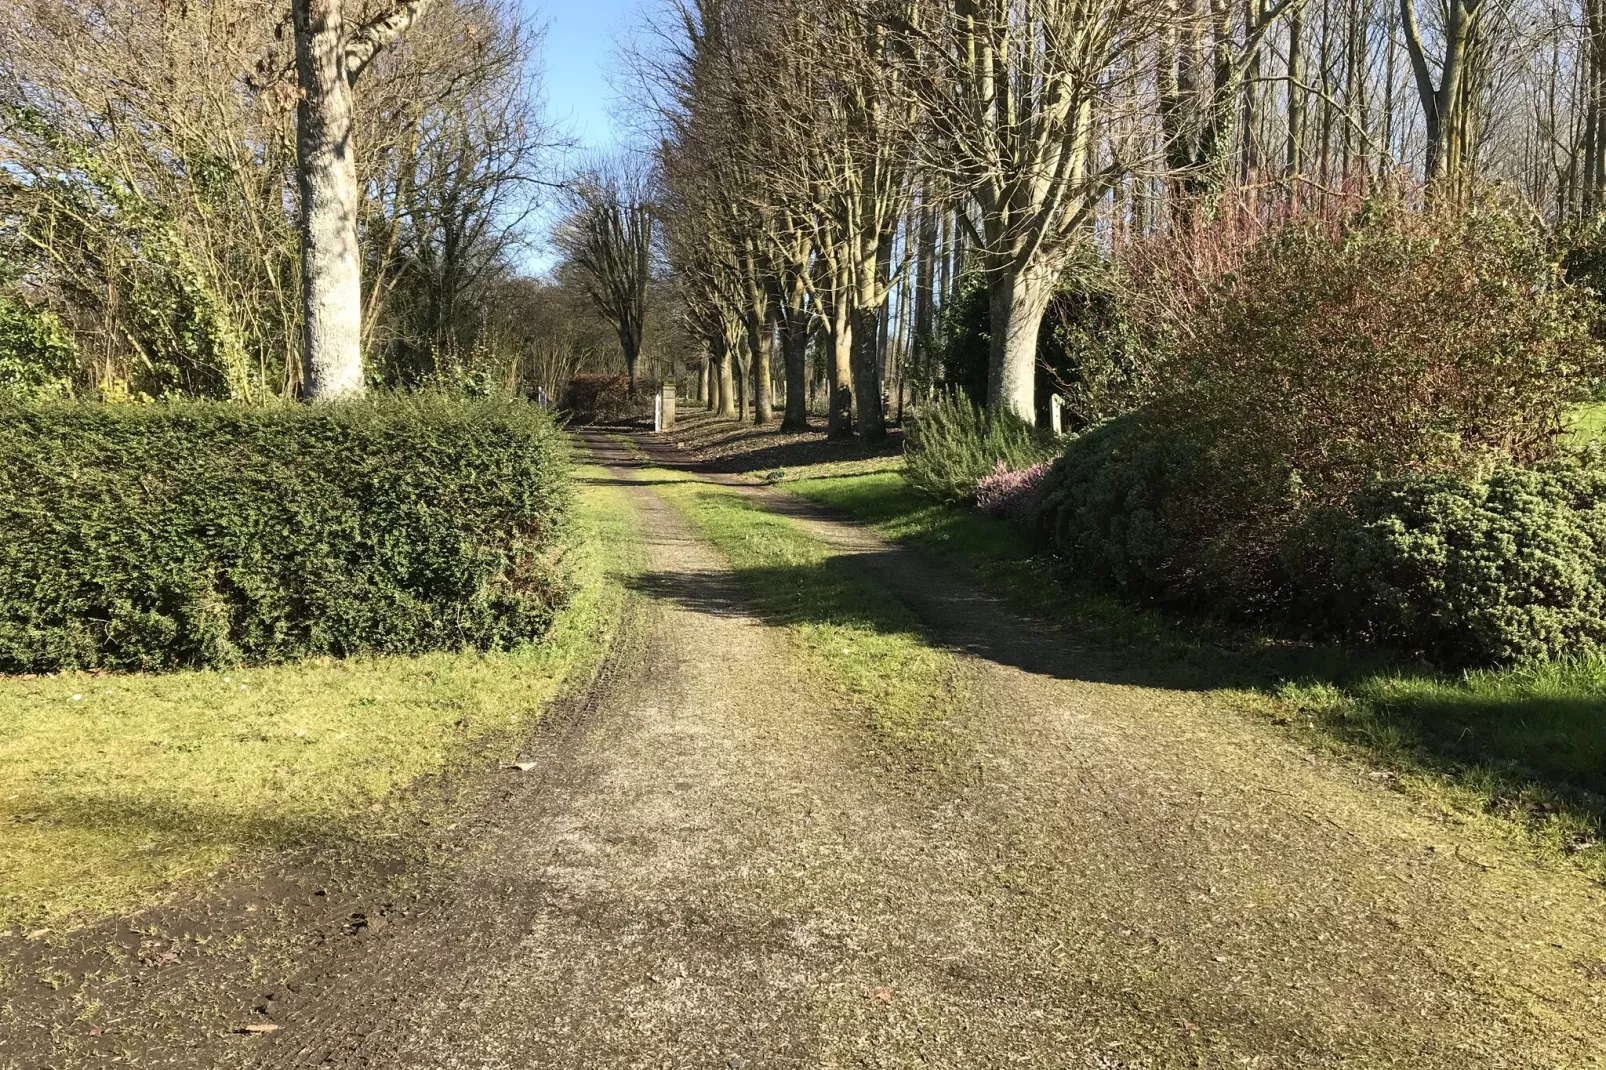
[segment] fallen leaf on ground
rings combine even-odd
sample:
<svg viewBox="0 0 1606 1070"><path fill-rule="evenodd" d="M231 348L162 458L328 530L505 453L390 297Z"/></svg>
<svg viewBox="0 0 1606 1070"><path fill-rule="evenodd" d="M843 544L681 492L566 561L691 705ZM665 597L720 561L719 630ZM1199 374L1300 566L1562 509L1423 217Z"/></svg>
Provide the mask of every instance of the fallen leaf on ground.
<svg viewBox="0 0 1606 1070"><path fill-rule="evenodd" d="M867 994L867 998L873 1001L890 1002L893 997L892 989L888 987L871 988Z"/></svg>

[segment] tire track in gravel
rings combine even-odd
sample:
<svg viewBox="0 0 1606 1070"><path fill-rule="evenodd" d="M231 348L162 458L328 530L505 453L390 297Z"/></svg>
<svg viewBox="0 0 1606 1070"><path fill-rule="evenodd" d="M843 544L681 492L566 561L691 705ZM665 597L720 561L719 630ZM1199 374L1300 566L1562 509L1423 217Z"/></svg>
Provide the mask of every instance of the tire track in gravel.
<svg viewBox="0 0 1606 1070"><path fill-rule="evenodd" d="M970 674L977 703L965 716L977 766L968 778L928 778L884 765L850 719L813 700L784 632L752 616L738 576L652 491L650 474L604 438L587 441L638 509L657 595L639 606L642 625L587 709L542 760L540 790L514 793L420 911L379 933L248 1050L256 1067L747 1067L1563 1067L1601 1065L1604 992L1588 965L1602 953L1602 896L1568 874L1545 873L1424 815L1354 770L1311 761L1286 740L1213 709L1199 696L1155 686L1147 669L1072 647L926 562L775 492L723 479L804 525L909 604ZM686 460L652 445L655 459L685 466Z"/></svg>
<svg viewBox="0 0 1606 1070"><path fill-rule="evenodd" d="M1606 1066L1606 894L1572 870L1542 868L1451 818L1424 812L1361 769L1310 755L1286 738L1185 692L1167 689L1168 669L1131 663L1130 656L1088 649L914 554L781 491L712 471L658 438L636 440L654 461L745 493L851 558L915 612L935 638L964 658L976 681L970 736L980 742L979 779L955 803L967 812L952 834L995 856L1023 897L1019 921L1040 927L1041 941L1026 960L1052 961L1061 975L1130 994L1151 1027L1169 1021L1189 1038L1189 1057L1213 1065ZM1135 1065L1172 1065L1153 1037L1117 1047Z"/></svg>

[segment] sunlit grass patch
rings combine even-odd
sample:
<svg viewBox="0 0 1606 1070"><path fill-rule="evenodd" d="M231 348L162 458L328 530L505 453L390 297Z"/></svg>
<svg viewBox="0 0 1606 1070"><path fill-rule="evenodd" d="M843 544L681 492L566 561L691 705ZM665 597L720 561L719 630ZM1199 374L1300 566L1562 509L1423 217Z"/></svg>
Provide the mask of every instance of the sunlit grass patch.
<svg viewBox="0 0 1606 1070"><path fill-rule="evenodd" d="M1091 633L1122 642L1165 643L1178 648L1186 641L1152 614L1137 613L1115 600L1084 590L1071 590L1054 578L1058 565L1040 553L1017 527L972 509L954 508L921 493L905 482L897 465L883 465L862 474L818 473L816 468L795 471L783 489L869 526L880 535L930 555L1007 595L1020 607L1054 618L1067 619Z"/></svg>
<svg viewBox="0 0 1606 1070"><path fill-rule="evenodd" d="M1606 401L1598 401L1580 409L1569 429L1570 434L1575 442L1582 443L1606 439Z"/></svg>
<svg viewBox="0 0 1606 1070"><path fill-rule="evenodd" d="M931 646L911 612L854 563L785 518L767 512L738 492L686 480L659 490L731 564L738 578L753 594L764 617L785 627L818 680L826 684L860 715L880 739L930 764L947 766L960 746L955 718L965 687L957 658Z"/></svg>
<svg viewBox="0 0 1606 1070"><path fill-rule="evenodd" d="M0 679L0 927L119 913L253 850L296 848L345 851L393 829L399 790L462 759L478 746L509 746L567 681L597 663L618 620L624 590L618 572L634 563L634 527L618 489L583 485L571 564L577 593L542 643L501 654L451 653L274 666L230 671Z"/></svg>

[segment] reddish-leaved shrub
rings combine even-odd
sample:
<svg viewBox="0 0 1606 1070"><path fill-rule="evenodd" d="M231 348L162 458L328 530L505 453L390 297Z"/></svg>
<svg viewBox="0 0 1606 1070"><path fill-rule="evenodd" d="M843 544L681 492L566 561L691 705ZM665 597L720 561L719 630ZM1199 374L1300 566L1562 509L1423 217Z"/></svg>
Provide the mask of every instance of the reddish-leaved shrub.
<svg viewBox="0 0 1606 1070"><path fill-rule="evenodd" d="M648 411L652 391L639 388L635 397L630 396L628 379L622 375L584 373L573 376L563 394L561 406L576 423L613 423L642 415L643 410Z"/></svg>

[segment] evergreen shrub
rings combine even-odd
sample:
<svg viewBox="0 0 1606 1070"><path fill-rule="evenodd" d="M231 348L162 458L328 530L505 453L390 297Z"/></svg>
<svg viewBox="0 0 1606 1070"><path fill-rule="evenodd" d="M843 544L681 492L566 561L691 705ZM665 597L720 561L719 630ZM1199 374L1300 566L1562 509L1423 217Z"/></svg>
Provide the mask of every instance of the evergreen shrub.
<svg viewBox="0 0 1606 1070"><path fill-rule="evenodd" d="M1606 654L1606 469L1595 454L1526 468L1504 467L1481 479L1441 474L1384 481L1357 496L1352 512L1315 518L1299 545L1303 560L1298 570L1308 610L1332 626L1454 665L1504 664Z"/></svg>
<svg viewBox="0 0 1606 1070"><path fill-rule="evenodd" d="M945 502L974 501L978 481L994 473L1000 462L1009 470L1027 469L1053 455L1056 446L1028 423L1012 413L982 410L960 391L943 392L921 405L907 429L905 477L913 486Z"/></svg>
<svg viewBox="0 0 1606 1070"><path fill-rule="evenodd" d="M0 672L92 668L154 670L300 658L510 646L542 636L566 592L560 551L570 495L568 444L543 413L524 403L423 398L267 409L206 402L117 406L78 404L0 404Z"/></svg>

